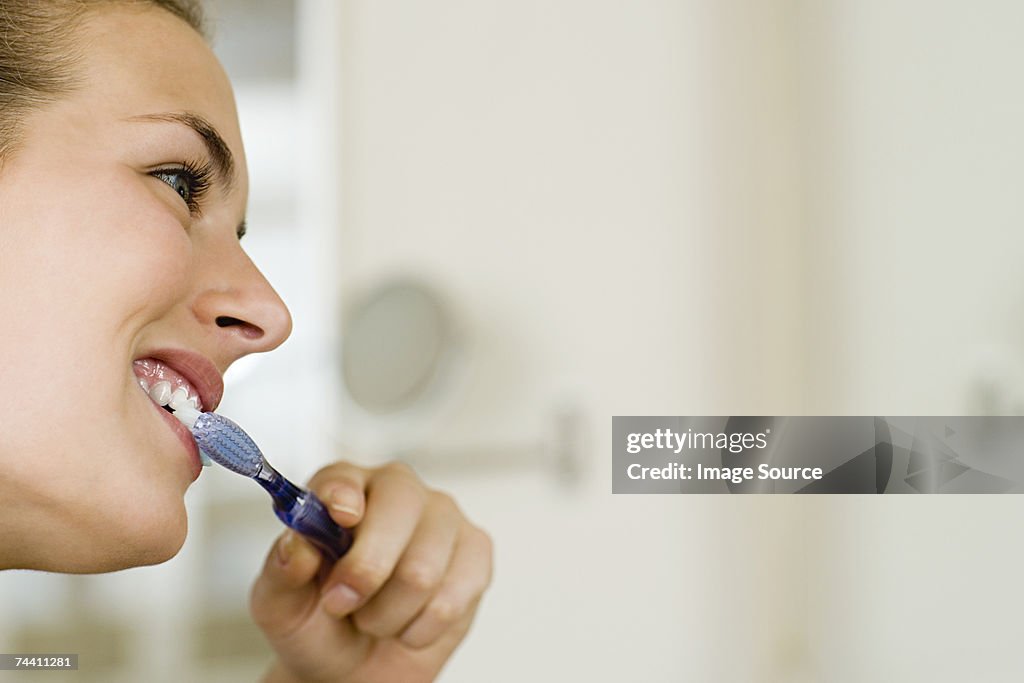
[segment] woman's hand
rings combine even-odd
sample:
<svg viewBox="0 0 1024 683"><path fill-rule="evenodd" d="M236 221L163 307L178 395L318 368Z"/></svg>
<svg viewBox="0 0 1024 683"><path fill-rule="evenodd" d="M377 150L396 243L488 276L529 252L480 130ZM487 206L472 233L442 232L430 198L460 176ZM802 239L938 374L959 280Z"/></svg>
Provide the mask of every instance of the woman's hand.
<svg viewBox="0 0 1024 683"><path fill-rule="evenodd" d="M428 489L408 466L393 463L373 470L341 462L319 470L309 486L329 508L333 519L344 527L352 527L355 539L351 549L330 571L323 581L318 578L321 554L298 534L286 530L271 550L251 593L251 612L279 656L266 681L353 683L432 681L468 631L481 596L491 579L492 551L489 536L469 522L448 495Z"/></svg>

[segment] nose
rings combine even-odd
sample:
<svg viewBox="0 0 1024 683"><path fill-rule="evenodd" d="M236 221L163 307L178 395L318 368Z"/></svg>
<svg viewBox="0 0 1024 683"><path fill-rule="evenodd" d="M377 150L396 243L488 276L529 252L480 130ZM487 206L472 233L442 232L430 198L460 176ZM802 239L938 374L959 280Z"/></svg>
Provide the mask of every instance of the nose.
<svg viewBox="0 0 1024 683"><path fill-rule="evenodd" d="M233 240L233 244L208 255L201 267L204 272L198 279L202 287L193 300L193 313L207 332L215 337L218 361L223 363L222 369L244 355L272 350L284 342L291 333L292 323L290 314L284 302L237 242Z"/></svg>

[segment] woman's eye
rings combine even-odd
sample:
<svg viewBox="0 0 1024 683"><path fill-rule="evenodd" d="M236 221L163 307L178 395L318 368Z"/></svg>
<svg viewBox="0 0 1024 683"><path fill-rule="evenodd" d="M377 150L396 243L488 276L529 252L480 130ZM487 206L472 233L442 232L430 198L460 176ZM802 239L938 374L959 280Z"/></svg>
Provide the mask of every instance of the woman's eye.
<svg viewBox="0 0 1024 683"><path fill-rule="evenodd" d="M191 214L199 214L200 200L210 186L211 170L207 164L191 165L187 163L181 167L159 170L151 172L153 176L164 182L180 196L187 206Z"/></svg>
<svg viewBox="0 0 1024 683"><path fill-rule="evenodd" d="M192 195L192 184L184 172L178 171L158 171L153 175L166 183L184 200L187 205L191 205Z"/></svg>

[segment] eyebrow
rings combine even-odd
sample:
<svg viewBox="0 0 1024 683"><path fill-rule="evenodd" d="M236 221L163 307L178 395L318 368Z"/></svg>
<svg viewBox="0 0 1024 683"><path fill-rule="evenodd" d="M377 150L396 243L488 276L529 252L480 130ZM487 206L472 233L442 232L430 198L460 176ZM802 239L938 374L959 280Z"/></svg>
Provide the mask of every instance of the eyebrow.
<svg viewBox="0 0 1024 683"><path fill-rule="evenodd" d="M229 186L234 179L234 157L225 141L210 122L200 115L190 112L166 112L133 116L128 120L155 121L171 122L184 125L194 131L202 140L214 164L215 168Z"/></svg>
<svg viewBox="0 0 1024 683"><path fill-rule="evenodd" d="M151 121L176 123L186 126L196 133L202 140L212 160L215 172L220 176L228 190L232 187L235 177L234 157L223 138L209 121L197 113L187 112L170 112L139 115L128 117L132 121ZM245 234L247 230L244 218L237 227L236 233L240 240Z"/></svg>

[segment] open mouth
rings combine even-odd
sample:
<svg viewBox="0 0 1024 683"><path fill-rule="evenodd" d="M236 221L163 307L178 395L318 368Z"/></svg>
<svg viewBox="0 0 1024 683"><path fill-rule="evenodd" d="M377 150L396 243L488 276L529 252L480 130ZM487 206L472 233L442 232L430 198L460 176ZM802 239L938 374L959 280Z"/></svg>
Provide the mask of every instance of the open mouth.
<svg viewBox="0 0 1024 683"><path fill-rule="evenodd" d="M173 359L167 361L151 357L146 357L135 360L132 368L138 384L152 402L165 411L166 422L185 447L194 465L193 475L197 477L203 466L211 464L209 460L198 448L189 429L174 413L186 408L185 414L194 414L215 408L223 392L223 384L215 367L204 358L187 352L164 351Z"/></svg>

